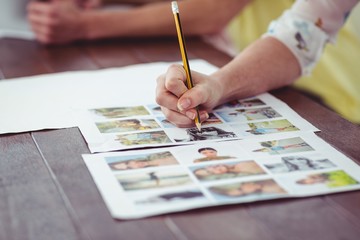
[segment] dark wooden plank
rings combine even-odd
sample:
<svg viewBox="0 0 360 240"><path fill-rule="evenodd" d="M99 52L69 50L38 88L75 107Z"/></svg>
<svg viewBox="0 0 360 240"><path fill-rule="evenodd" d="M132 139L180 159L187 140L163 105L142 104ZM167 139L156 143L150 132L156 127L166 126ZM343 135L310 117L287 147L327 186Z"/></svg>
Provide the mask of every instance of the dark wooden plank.
<svg viewBox="0 0 360 240"><path fill-rule="evenodd" d="M32 139L29 134L18 134L14 135L0 136L0 200L0 239L12 240L31 239L35 240L46 239L57 239L61 240L66 239L87 239L74 226L73 220L69 214L54 182Z"/></svg>
<svg viewBox="0 0 360 240"><path fill-rule="evenodd" d="M286 200L279 200L257 203L249 204L249 210L251 215L268 228L273 230L271 235L275 237L275 239L292 239L296 240L307 239L327 239L331 240L346 239L357 239L360 233L360 229L348 218L337 211L322 198L324 197L315 197L311 198Z"/></svg>
<svg viewBox="0 0 360 240"><path fill-rule="evenodd" d="M96 41L87 43L83 45L83 48L89 58L100 68L120 67L140 63L142 62L136 57L134 50L137 46L128 41L124 41L113 39L108 39L110 40Z"/></svg>
<svg viewBox="0 0 360 240"><path fill-rule="evenodd" d="M0 39L0 67L2 70L5 78L13 78L27 76L36 75L50 72L44 63L39 49L43 47L37 43L33 41L22 40L16 39L5 39Z"/></svg>
<svg viewBox="0 0 360 240"><path fill-rule="evenodd" d="M224 206L194 210L188 212L170 215L169 217L186 238L194 240L199 239L215 240L220 239L227 240L236 239L247 240L268 239L266 240L277 239L272 237L272 229L268 229L265 225L259 223L256 219L252 217L247 209L245 204L241 205Z"/></svg>
<svg viewBox="0 0 360 240"><path fill-rule="evenodd" d="M97 188L90 175L80 154L89 153L87 146L77 128L66 129L53 131L44 131L33 133L34 138L40 148L43 155L54 173L71 205L71 211L75 213L81 227L90 235L92 239L135 239L139 240L144 239L174 239L173 234L167 226L162 217L157 217L139 220L129 221L116 221L110 215Z"/></svg>

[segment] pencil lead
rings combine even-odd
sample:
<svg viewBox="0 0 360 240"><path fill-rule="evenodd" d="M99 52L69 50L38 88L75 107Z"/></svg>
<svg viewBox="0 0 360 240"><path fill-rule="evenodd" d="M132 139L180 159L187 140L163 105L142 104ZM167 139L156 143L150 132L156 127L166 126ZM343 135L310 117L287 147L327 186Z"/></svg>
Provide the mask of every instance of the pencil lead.
<svg viewBox="0 0 360 240"><path fill-rule="evenodd" d="M200 133L201 131L202 133L201 127L201 123L200 122L196 122L196 126Z"/></svg>

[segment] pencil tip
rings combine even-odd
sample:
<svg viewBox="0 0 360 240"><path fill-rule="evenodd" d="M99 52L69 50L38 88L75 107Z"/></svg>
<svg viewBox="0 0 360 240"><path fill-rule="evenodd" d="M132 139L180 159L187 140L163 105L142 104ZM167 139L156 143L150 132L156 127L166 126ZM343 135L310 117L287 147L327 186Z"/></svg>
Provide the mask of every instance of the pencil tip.
<svg viewBox="0 0 360 240"><path fill-rule="evenodd" d="M200 133L201 131L201 123L197 122L196 125L196 126Z"/></svg>

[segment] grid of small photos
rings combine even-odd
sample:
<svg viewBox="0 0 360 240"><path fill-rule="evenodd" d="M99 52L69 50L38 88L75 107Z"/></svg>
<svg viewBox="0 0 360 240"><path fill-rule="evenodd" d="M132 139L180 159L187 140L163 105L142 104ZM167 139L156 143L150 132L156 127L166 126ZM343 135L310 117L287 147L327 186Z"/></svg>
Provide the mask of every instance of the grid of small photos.
<svg viewBox="0 0 360 240"><path fill-rule="evenodd" d="M91 124L79 126L82 132L89 145L91 152L100 152L150 146L155 146L178 145L204 141L217 141L227 139L243 139L277 133L304 131L316 131L317 129L297 115L294 111L280 101L268 94L264 94L259 96L242 100L233 101L223 105L214 110L207 121L202 123L202 128L200 132L196 127L184 129L185 128L178 128L169 122L164 116L159 106L155 104L126 107L101 108L91 109L87 112L90 114Z"/></svg>
<svg viewBox="0 0 360 240"><path fill-rule="evenodd" d="M255 139L250 140L200 143L192 145L123 152L82 155L92 175L114 218L130 219L208 206L230 204L278 198L307 196L360 189L360 167L312 133L302 135L284 136L267 136L261 140Z"/></svg>

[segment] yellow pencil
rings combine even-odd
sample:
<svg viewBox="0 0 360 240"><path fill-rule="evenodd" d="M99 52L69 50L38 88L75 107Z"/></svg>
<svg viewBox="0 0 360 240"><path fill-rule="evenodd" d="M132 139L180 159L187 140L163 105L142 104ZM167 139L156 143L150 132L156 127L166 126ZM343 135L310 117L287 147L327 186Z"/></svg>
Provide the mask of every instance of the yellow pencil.
<svg viewBox="0 0 360 240"><path fill-rule="evenodd" d="M171 6L172 4L172 9L174 16L176 27L177 33L180 49L182 59L184 68L186 73L186 78L188 90L194 87L192 80L189 63L188 60L184 38L182 31L178 6L176 1L172 1ZM196 107L196 109L195 124L199 131L201 131L201 125L198 107Z"/></svg>

